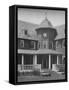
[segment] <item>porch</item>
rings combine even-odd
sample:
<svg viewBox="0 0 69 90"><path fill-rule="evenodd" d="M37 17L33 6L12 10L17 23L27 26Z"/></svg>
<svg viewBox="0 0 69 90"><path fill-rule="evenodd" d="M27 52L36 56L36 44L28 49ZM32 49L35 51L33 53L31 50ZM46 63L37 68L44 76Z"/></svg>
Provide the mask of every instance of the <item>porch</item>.
<svg viewBox="0 0 69 90"><path fill-rule="evenodd" d="M37 55L39 54L35 55L37 54L34 55L30 54L32 55L28 54L19 54L18 57L18 72L31 72L35 71L44 72L42 71L46 70L59 71L59 68L62 68L64 70L65 67L62 60L62 55L56 55L50 54L46 54L40 55L42 54Z"/></svg>

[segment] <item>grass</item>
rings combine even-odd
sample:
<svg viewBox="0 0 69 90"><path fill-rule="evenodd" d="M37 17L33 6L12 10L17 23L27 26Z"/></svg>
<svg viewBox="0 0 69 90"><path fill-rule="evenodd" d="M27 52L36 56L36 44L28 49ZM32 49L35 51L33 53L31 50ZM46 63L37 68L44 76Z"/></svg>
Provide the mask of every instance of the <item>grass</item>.
<svg viewBox="0 0 69 90"><path fill-rule="evenodd" d="M31 74L29 75L22 75L18 76L18 82L22 82L31 81L35 81L48 80L56 80L65 79L65 75L57 74L56 72L50 71L50 74L52 75L48 76L36 75Z"/></svg>

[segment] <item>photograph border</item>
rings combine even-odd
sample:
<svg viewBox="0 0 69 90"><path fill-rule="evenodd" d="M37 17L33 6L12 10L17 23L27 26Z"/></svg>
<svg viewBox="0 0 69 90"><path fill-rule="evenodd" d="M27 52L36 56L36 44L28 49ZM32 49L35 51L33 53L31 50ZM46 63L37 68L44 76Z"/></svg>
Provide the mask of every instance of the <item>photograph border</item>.
<svg viewBox="0 0 69 90"><path fill-rule="evenodd" d="M49 7L39 6L35 6L21 5L14 5L15 9L15 13L14 11L15 15L15 22L14 20L15 24L15 27L14 25L15 29L15 42L14 46L15 52L14 51L15 55L15 83L16 85L23 84L33 84L46 83L50 83L63 82L67 82L67 66L68 68L67 59L67 8L55 7ZM46 80L40 81L32 81L22 82L18 82L17 79L17 74L18 76L17 71L17 58L18 60L17 56L18 42L17 38L18 32L18 8L22 8L31 9L38 9L42 10L40 9L45 10L56 10L57 12L57 10L61 11L65 11L65 54L66 58L65 65L65 79L61 80L62 79L58 80L48 80L44 81Z"/></svg>

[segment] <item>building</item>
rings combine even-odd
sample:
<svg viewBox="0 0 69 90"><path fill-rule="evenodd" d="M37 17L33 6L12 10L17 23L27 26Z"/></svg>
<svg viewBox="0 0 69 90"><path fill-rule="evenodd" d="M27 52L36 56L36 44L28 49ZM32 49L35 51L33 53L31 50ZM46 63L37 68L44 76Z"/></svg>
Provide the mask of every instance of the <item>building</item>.
<svg viewBox="0 0 69 90"><path fill-rule="evenodd" d="M62 63L65 64L65 25L63 25L56 27L56 28L58 32L57 31L58 35L56 37L54 41L55 41L55 46L56 50L63 53L62 60L61 64Z"/></svg>
<svg viewBox="0 0 69 90"><path fill-rule="evenodd" d="M65 39L65 35L63 38L63 33L61 33L62 35L62 37L59 37L59 35L61 36L59 32L58 34L58 29L57 27L53 27L50 21L46 18L45 19L43 22L42 21L40 25L34 24L33 24L26 22L18 21L18 71L23 71L21 72L28 71L33 71L35 69L40 71L40 72L45 69L50 70L57 71L57 67L60 66L64 67L64 61L63 61L65 56L64 52L65 53L64 49L65 51L64 45ZM59 28L61 29L60 26ZM61 47L61 51L60 49Z"/></svg>

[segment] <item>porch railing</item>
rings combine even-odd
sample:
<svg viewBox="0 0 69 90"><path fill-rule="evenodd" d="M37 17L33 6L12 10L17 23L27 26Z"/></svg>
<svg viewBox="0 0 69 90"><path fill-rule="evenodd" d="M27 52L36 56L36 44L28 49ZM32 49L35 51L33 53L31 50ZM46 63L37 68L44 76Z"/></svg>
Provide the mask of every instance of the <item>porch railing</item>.
<svg viewBox="0 0 69 90"><path fill-rule="evenodd" d="M54 71L58 71L65 72L65 64L60 64L56 65L58 64L53 64L52 67L53 72Z"/></svg>
<svg viewBox="0 0 69 90"><path fill-rule="evenodd" d="M24 71L25 70L29 70L40 69L41 71L41 64L33 65L23 65L19 64L18 67L18 71L22 71L20 70Z"/></svg>

